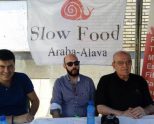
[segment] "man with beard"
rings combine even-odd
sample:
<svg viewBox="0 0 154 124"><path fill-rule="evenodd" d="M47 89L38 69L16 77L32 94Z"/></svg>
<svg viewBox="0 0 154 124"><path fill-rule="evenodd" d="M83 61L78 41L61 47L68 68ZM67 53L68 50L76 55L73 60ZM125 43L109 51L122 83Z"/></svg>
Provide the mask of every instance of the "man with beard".
<svg viewBox="0 0 154 124"><path fill-rule="evenodd" d="M63 67L66 69L67 73L66 75L62 76L55 81L53 89L52 97L51 101L50 112L54 118L57 117L73 117L77 116L81 117L85 117L87 112L86 109L87 109L87 105L89 100L94 100L95 87L93 82L92 79L86 76L79 74L80 61L78 61L78 58L73 54L69 54L64 57L64 62Z"/></svg>

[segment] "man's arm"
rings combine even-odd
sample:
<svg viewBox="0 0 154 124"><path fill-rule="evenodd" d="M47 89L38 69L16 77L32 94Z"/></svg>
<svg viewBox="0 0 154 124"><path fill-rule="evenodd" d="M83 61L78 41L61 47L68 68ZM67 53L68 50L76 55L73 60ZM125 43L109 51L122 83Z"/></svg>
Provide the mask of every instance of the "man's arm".
<svg viewBox="0 0 154 124"><path fill-rule="evenodd" d="M34 90L33 92L32 92L28 94L27 95L31 104L29 112L30 115L35 116L36 113L39 107L39 100Z"/></svg>
<svg viewBox="0 0 154 124"><path fill-rule="evenodd" d="M122 111L116 110L109 107L105 105L97 105L97 110L99 114L108 115L109 114L113 114L118 116L122 115Z"/></svg>
<svg viewBox="0 0 154 124"><path fill-rule="evenodd" d="M27 95L31 105L30 106L29 113L23 114L24 115L14 116L13 118L13 122L17 124L20 123L31 122L33 120L36 113L38 109L39 105L39 100L35 92L35 91L28 93Z"/></svg>
<svg viewBox="0 0 154 124"><path fill-rule="evenodd" d="M117 116L121 116L121 115L133 118L139 118L137 117L130 111L133 109L129 108L127 110L123 111L113 109L105 105L97 105L97 109L99 114L108 115L109 114L113 114Z"/></svg>
<svg viewBox="0 0 154 124"><path fill-rule="evenodd" d="M90 100L93 100L94 102L95 94L95 86L93 81L90 77L89 84L88 83L90 90L89 94L90 98Z"/></svg>
<svg viewBox="0 0 154 124"><path fill-rule="evenodd" d="M148 115L154 113L154 105L150 105L144 108L140 107L140 106L133 108L128 108L127 110L123 111L116 110L109 107L105 105L97 105L97 110L99 114L107 115L109 114L113 114L117 116L121 116L122 115L134 118L140 118L146 115Z"/></svg>
<svg viewBox="0 0 154 124"><path fill-rule="evenodd" d="M50 108L50 113L54 119L55 118L61 117L61 106L59 104L55 103L51 103Z"/></svg>
<svg viewBox="0 0 154 124"><path fill-rule="evenodd" d="M149 105L148 106L144 108L140 106L133 108L129 108L129 110L131 114L133 117L134 118L140 118L146 115L149 115L154 113L154 105L151 104Z"/></svg>
<svg viewBox="0 0 154 124"><path fill-rule="evenodd" d="M146 115L153 114L154 114L154 105L152 104L151 104L146 107L144 109Z"/></svg>
<svg viewBox="0 0 154 124"><path fill-rule="evenodd" d="M55 118L61 117L62 113L61 103L60 105L61 102L62 104L62 99L61 86L59 81L61 80L59 79L57 79L54 84L52 93L52 97L50 103L50 113L54 119Z"/></svg>
<svg viewBox="0 0 154 124"><path fill-rule="evenodd" d="M29 113L23 114L24 115L14 116L7 116L7 120L9 124L12 124L12 122L16 124L18 124L30 122L33 120L36 113L38 109L39 105L39 100L35 92L34 91L32 92L27 95L29 99L29 100L31 103L31 104L30 108Z"/></svg>
<svg viewBox="0 0 154 124"><path fill-rule="evenodd" d="M27 112L26 114L15 116L7 116L7 120L8 124L19 124L28 123L32 121L33 120L29 119L29 115Z"/></svg>

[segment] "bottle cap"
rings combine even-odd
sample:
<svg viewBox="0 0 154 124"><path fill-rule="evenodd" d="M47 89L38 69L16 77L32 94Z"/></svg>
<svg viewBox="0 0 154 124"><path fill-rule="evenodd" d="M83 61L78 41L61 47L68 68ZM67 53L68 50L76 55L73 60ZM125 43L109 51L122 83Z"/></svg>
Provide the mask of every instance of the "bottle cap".
<svg viewBox="0 0 154 124"><path fill-rule="evenodd" d="M87 103L90 105L94 105L94 101L92 100L91 100Z"/></svg>

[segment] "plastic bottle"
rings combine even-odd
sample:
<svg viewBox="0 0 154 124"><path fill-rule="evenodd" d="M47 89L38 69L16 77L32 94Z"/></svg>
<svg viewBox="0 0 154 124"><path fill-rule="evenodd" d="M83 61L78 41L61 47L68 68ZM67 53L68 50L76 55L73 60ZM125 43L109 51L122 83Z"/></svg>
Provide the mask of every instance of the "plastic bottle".
<svg viewBox="0 0 154 124"><path fill-rule="evenodd" d="M93 101L89 101L88 103L87 110L87 124L95 124L95 109L94 102Z"/></svg>
<svg viewBox="0 0 154 124"><path fill-rule="evenodd" d="M0 117L0 124L8 124L6 118L7 117L3 115L1 116Z"/></svg>

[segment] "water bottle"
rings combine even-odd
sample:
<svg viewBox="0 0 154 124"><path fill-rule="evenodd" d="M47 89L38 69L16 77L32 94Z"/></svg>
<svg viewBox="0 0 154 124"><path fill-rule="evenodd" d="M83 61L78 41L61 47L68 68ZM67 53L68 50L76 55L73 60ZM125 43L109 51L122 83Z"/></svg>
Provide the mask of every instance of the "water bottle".
<svg viewBox="0 0 154 124"><path fill-rule="evenodd" d="M87 110L87 124L95 124L95 109L94 102L93 101L89 101L88 103Z"/></svg>
<svg viewBox="0 0 154 124"><path fill-rule="evenodd" d="M0 124L8 124L6 118L7 117L3 115L1 116L0 117Z"/></svg>

